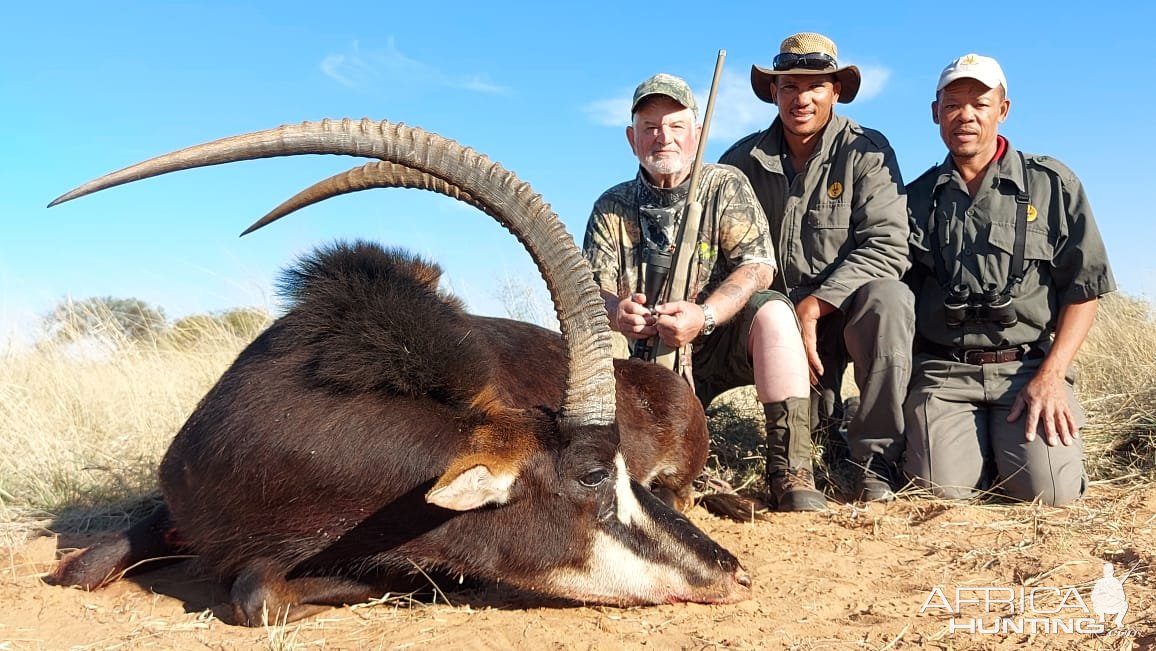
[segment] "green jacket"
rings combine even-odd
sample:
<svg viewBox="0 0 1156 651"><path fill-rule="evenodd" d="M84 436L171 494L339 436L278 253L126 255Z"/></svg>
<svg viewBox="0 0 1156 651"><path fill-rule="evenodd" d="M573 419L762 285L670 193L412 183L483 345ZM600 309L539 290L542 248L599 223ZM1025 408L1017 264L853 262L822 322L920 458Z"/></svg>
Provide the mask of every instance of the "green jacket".
<svg viewBox="0 0 1156 651"><path fill-rule="evenodd" d="M908 254L909 225L901 176L894 152L883 135L834 113L804 171L789 184L782 163L787 154L781 120L777 117L769 129L749 135L732 146L719 160L745 172L768 218L780 268L775 286L796 301L812 294L842 310L857 289L870 280L882 278L899 279L911 265Z"/></svg>
<svg viewBox="0 0 1156 651"><path fill-rule="evenodd" d="M908 279L916 298L916 326L918 334L936 344L965 347L1017 346L1047 339L1053 334L1061 306L1106 294L1117 289L1104 246L1081 182L1067 166L1051 157L1023 154L1028 177L1029 207L1025 210L1026 226L1024 253L1027 271L1012 300L1019 323L1006 329L991 321L967 320L955 327L947 326L944 303L948 287L962 283L974 294L990 283L1002 291L1008 283L1015 240L1017 213L1016 193L1024 189L1024 169L1019 153L1009 145L997 163L990 166L973 201L949 156L906 187L913 229L912 248L914 266ZM937 276L935 254L943 254L946 282Z"/></svg>

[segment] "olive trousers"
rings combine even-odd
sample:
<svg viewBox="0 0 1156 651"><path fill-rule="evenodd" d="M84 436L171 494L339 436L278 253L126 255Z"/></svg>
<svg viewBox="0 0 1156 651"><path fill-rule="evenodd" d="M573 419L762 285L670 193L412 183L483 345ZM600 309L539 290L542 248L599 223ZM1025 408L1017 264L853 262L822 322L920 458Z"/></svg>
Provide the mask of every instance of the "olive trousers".
<svg viewBox="0 0 1156 651"><path fill-rule="evenodd" d="M1025 414L1011 424L1006 421L1018 393L1026 386L1042 362L1042 357L1011 362L976 365L920 354L915 357L910 391L904 405L906 428L906 472L919 485L946 499L972 498L986 491L1023 501L1039 500L1048 505L1062 505L1082 496L1086 483L1083 466L1083 449L1079 438L1070 446L1046 444L1042 423L1033 442L1025 440ZM1074 375L1069 370L1066 386L1067 400L1078 425L1083 426L1086 417L1074 394Z"/></svg>

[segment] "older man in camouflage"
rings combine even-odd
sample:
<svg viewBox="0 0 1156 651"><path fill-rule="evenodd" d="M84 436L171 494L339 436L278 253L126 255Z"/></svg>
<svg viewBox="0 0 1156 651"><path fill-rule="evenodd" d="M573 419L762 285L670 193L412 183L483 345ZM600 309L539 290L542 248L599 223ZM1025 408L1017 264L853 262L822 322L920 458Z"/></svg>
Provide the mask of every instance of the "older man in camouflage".
<svg viewBox="0 0 1156 651"><path fill-rule="evenodd" d="M849 454L856 470L855 493L863 501L893 499L902 449L904 427L902 405L909 377L914 323L912 294L899 280L910 265L907 242L909 230L902 182L894 153L885 136L834 113L834 104L852 102L860 87L860 74L856 66L838 66L835 42L818 33L799 33L784 39L770 69L752 65L751 82L757 98L778 105L778 115L769 128L739 140L720 159L746 173L770 222L770 229L780 257L779 288L795 303L810 364L822 393L820 421L837 416L842 407L840 393L843 374L849 360L853 365L862 405L847 423Z"/></svg>
<svg viewBox="0 0 1156 651"><path fill-rule="evenodd" d="M769 485L779 511L824 510L826 498L815 489L809 463L810 442L808 373L800 334L792 307L783 296L769 290L776 268L766 219L745 177L731 166L703 165L696 198L703 209L688 273L692 289L684 300L672 300L648 309L641 266L652 252L673 253L678 245L676 237L687 201L691 174L701 128L697 123L697 106L688 84L676 77L660 73L640 84L634 95L626 137L641 165L635 178L608 189L595 203L585 232L584 249L602 291L612 328L634 341L656 336L673 349L691 345L693 384L705 407L718 394L733 387L754 384L767 416ZM807 461L789 464L788 457Z"/></svg>

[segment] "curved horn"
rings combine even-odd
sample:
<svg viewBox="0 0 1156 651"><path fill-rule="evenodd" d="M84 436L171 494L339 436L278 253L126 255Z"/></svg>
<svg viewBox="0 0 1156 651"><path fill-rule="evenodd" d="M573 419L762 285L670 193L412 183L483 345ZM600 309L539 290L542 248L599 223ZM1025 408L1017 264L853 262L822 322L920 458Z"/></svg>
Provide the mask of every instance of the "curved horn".
<svg viewBox="0 0 1156 651"><path fill-rule="evenodd" d="M347 120L308 122L218 140L160 156L95 179L53 200L51 206L114 186L174 171L244 160L302 154L335 154L377 158L425 172L459 187L486 204L500 209L496 219L516 236L528 250L549 288L569 356L568 375L560 416L562 425L572 427L609 425L615 421L615 384L610 349L610 332L604 305L587 263L554 212L529 185L483 155L446 138L400 123Z"/></svg>
<svg viewBox="0 0 1156 651"><path fill-rule="evenodd" d="M337 174L315 184L298 193L275 208L242 232L242 237L298 210L332 197L368 189L397 187L426 190L454 198L473 206L501 221L498 210L481 202L465 191L441 178L405 166L383 161L377 161Z"/></svg>

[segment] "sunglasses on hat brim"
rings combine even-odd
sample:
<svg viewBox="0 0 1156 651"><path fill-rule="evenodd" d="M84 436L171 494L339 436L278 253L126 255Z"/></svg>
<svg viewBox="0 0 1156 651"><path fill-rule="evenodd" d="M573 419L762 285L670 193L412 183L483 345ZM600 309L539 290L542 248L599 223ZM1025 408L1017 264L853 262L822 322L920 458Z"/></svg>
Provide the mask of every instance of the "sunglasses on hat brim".
<svg viewBox="0 0 1156 651"><path fill-rule="evenodd" d="M817 71L837 68L836 60L828 54L819 52L801 54L791 53L780 53L773 58L773 69L778 72L799 69L813 70Z"/></svg>

